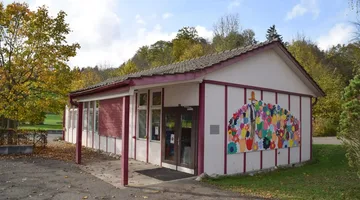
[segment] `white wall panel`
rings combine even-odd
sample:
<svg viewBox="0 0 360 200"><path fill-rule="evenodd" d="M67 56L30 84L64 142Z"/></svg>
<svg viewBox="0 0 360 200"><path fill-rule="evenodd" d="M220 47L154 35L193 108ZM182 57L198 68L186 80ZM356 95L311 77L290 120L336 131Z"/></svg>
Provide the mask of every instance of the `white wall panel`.
<svg viewBox="0 0 360 200"><path fill-rule="evenodd" d="M136 147L137 148L136 151L136 159L141 161L146 162L146 140L139 139L135 142L137 142Z"/></svg>
<svg viewBox="0 0 360 200"><path fill-rule="evenodd" d="M294 70L285 63L283 59L273 50L267 50L245 59L239 62L223 68L205 76L206 79L233 83L268 88L285 91L289 91L294 92L305 94L314 95L314 93L299 77L297 73L300 72L294 72L295 68L294 66Z"/></svg>
<svg viewBox="0 0 360 200"><path fill-rule="evenodd" d="M224 143L224 126L224 113L225 87L211 84L205 84L205 110L204 145L204 172L211 174L224 174L224 152L225 148ZM219 134L210 134L210 125L219 125Z"/></svg>
<svg viewBox="0 0 360 200"><path fill-rule="evenodd" d="M246 155L246 172L248 172L255 171L260 169L260 153L259 151L255 151L253 152L247 152Z"/></svg>
<svg viewBox="0 0 360 200"><path fill-rule="evenodd" d="M121 155L122 153L122 140L118 138L116 140L116 153L117 155Z"/></svg>
<svg viewBox="0 0 360 200"><path fill-rule="evenodd" d="M244 164L243 158L244 154L243 153L239 153L237 154L229 154L227 157L227 174L234 174L243 173L243 162Z"/></svg>
<svg viewBox="0 0 360 200"><path fill-rule="evenodd" d="M107 137L103 136L100 136L100 150L107 152L105 151L107 151L106 146Z"/></svg>
<svg viewBox="0 0 360 200"><path fill-rule="evenodd" d="M108 147L107 148L109 153L115 153L115 138L111 137L108 137Z"/></svg>
<svg viewBox="0 0 360 200"><path fill-rule="evenodd" d="M161 159L161 146L160 142L150 141L149 144L149 162L156 165L160 165Z"/></svg>
<svg viewBox="0 0 360 200"><path fill-rule="evenodd" d="M301 156L302 161L305 161L310 159L310 139L311 141L310 130L311 123L310 114L310 98L308 97L302 97L301 104L302 104L301 129L301 143L302 158Z"/></svg>
<svg viewBox="0 0 360 200"><path fill-rule="evenodd" d="M175 85L168 86L164 88L164 106L167 107L176 107L180 104L183 106L195 106L199 105L199 84L191 83L187 84Z"/></svg>
<svg viewBox="0 0 360 200"><path fill-rule="evenodd" d="M275 150L264 150L263 153L263 169L266 169L271 168L275 166Z"/></svg>
<svg viewBox="0 0 360 200"><path fill-rule="evenodd" d="M277 157L277 165L279 166L283 165L287 165L288 163L288 148L281 148L283 149L278 149L277 152L278 152Z"/></svg>
<svg viewBox="0 0 360 200"><path fill-rule="evenodd" d="M100 149L99 142L99 136L96 132L94 135L94 149Z"/></svg>
<svg viewBox="0 0 360 200"><path fill-rule="evenodd" d="M293 147L291 148L290 149L290 164L294 163L298 163L299 161L300 152L299 151L299 147Z"/></svg>

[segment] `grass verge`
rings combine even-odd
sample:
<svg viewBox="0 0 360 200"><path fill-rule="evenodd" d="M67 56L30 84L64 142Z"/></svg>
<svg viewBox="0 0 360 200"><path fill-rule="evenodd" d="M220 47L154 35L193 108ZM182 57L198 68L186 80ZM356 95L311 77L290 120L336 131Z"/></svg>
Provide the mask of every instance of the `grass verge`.
<svg viewBox="0 0 360 200"><path fill-rule="evenodd" d="M257 174L253 176L230 176L214 179L210 178L205 180L205 182L230 190L244 194L258 196L268 198L293 199L360 199L360 181L355 172L349 168L345 155L345 151L341 145L313 145L313 161L301 167L294 168L280 169L272 172L261 174Z"/></svg>
<svg viewBox="0 0 360 200"><path fill-rule="evenodd" d="M45 120L44 119L44 124L40 125L22 125L18 127L21 129L32 129L49 130L62 130L62 116L54 114L47 114Z"/></svg>

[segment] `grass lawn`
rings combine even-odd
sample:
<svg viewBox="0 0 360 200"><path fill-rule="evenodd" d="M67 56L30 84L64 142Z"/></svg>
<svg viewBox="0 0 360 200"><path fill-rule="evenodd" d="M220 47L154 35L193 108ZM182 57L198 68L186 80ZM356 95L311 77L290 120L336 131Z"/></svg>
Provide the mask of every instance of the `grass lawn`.
<svg viewBox="0 0 360 200"><path fill-rule="evenodd" d="M20 125L19 129L34 129L51 130L62 130L62 116L53 114L47 114L43 125Z"/></svg>
<svg viewBox="0 0 360 200"><path fill-rule="evenodd" d="M277 170L269 173L259 174L252 176L233 176L223 177L216 179L208 179L204 181L225 189L232 190L244 194L264 197L284 199L360 199L360 180L354 171L349 168L345 156L345 151L341 145L313 145L313 161L301 167L282 169Z"/></svg>

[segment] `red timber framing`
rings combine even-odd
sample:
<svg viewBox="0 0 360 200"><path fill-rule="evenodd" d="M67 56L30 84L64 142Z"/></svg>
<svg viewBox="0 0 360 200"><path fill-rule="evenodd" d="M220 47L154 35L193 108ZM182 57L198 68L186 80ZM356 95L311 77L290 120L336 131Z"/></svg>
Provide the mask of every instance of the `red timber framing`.
<svg viewBox="0 0 360 200"><path fill-rule="evenodd" d="M240 88L244 88L244 104L248 103L247 102L247 89L256 90L260 90L261 100L263 100L263 92L271 92L275 93L275 103L278 104L278 94L284 94L288 96L288 111L291 107L291 95L298 96L300 100L299 105L300 106L299 115L300 121L302 121L302 97L309 97L311 106L311 129L310 136L311 134L310 143L310 161L312 158L312 96L310 95L297 93L278 90L271 89L267 88L257 87L247 85L237 84L225 82L210 80L203 80L203 83L216 85L220 85L225 86L224 92L225 96L224 95L225 101L225 118L224 122L225 130L224 130L226 134L227 130L227 123L228 101L228 87ZM224 174L227 174L227 139L225 135L224 150ZM243 173L246 173L246 152L244 152L243 161ZM263 151L260 151L260 169L263 169ZM279 165L278 164L278 149L275 149L275 166ZM288 146L288 165L291 161L291 151ZM299 162L303 161L302 160L301 149L301 143L299 149ZM300 138L302 137L301 133L302 129L300 126ZM201 105L201 98L199 98L199 105ZM199 92L201 96L201 86ZM200 147L198 150L200 151ZM200 127L199 132L200 134ZM199 158L200 160L200 153Z"/></svg>
<svg viewBox="0 0 360 200"><path fill-rule="evenodd" d="M146 163L148 163L149 159L149 146L150 130L150 122L151 124L150 119L150 90L148 90L147 95L147 117L146 121L147 119L146 136Z"/></svg>
<svg viewBox="0 0 360 200"><path fill-rule="evenodd" d="M227 129L228 121L227 119L228 113L227 114L228 109L228 86L225 86L225 98L224 105L225 103L224 110L225 111L224 118L224 149L224 174L227 174L227 134Z"/></svg>
<svg viewBox="0 0 360 200"><path fill-rule="evenodd" d="M77 127L76 142L76 162L77 164L81 164L81 157L82 139L82 130L83 112L83 104L84 103L80 102L78 104L78 116Z"/></svg>
<svg viewBox="0 0 360 200"><path fill-rule="evenodd" d="M124 100L123 109L124 107L123 112L125 116L123 120L124 127L123 130L124 130L122 134L122 151L121 165L122 163L121 169L122 177L121 184L124 186L128 185L128 171L129 147L129 116L130 118L129 111L130 97L128 96L126 96L122 99Z"/></svg>
<svg viewBox="0 0 360 200"><path fill-rule="evenodd" d="M199 115L198 138L198 175L202 174L204 171L204 132L205 108L205 83L203 82L199 84Z"/></svg>
<svg viewBox="0 0 360 200"><path fill-rule="evenodd" d="M302 99L300 95L299 99L300 109L299 108L300 114L300 138L299 153L299 162L302 162L302 151L301 153L302 149L302 142L301 144L302 136L302 122L301 124L302 120Z"/></svg>
<svg viewBox="0 0 360 200"><path fill-rule="evenodd" d="M66 117L65 118L66 112L66 107L63 112L63 116L62 121L63 122L62 125L62 139L64 142L65 138L65 132L66 128L65 125L66 125L65 121Z"/></svg>
<svg viewBox="0 0 360 200"><path fill-rule="evenodd" d="M136 147L137 141L137 125L138 127L137 120L137 116L138 100L138 93L136 93L135 96L135 102L134 104L135 108L134 119L135 117L134 122L135 126L134 127L134 135L133 137L134 141L134 160L136 160L136 151L137 145Z"/></svg>

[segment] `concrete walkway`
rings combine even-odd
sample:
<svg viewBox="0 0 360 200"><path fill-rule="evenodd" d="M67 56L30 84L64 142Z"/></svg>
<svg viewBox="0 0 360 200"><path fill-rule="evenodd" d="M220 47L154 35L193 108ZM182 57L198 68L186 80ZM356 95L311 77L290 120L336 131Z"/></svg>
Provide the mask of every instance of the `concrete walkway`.
<svg viewBox="0 0 360 200"><path fill-rule="evenodd" d="M313 137L313 144L329 144L340 145L341 143L342 142L335 137Z"/></svg>
<svg viewBox="0 0 360 200"><path fill-rule="evenodd" d="M137 187L128 187L123 189L119 189L110 184L103 181L90 174L83 171L74 164L56 160L29 157L12 159L0 157L0 199L52 199L56 200L101 199L157 199L173 200L188 199L201 199L199 200L211 199L253 199L255 198L239 196L241 194L221 190L189 179L162 183L149 186Z"/></svg>

